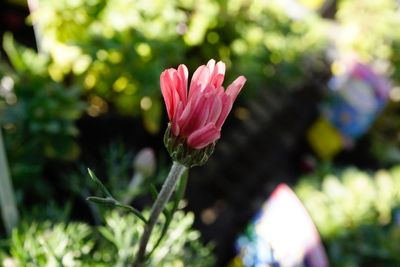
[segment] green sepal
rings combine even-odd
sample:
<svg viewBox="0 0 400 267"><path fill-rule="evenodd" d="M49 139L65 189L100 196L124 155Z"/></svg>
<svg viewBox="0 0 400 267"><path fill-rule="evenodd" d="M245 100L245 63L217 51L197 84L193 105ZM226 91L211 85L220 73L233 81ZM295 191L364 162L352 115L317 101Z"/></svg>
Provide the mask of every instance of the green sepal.
<svg viewBox="0 0 400 267"><path fill-rule="evenodd" d="M215 142L201 149L194 149L188 146L185 139L180 138L175 136L171 133L171 124L169 123L164 136L164 143L172 159L176 161L189 168L195 166L200 166L205 164L213 152L216 144Z"/></svg>

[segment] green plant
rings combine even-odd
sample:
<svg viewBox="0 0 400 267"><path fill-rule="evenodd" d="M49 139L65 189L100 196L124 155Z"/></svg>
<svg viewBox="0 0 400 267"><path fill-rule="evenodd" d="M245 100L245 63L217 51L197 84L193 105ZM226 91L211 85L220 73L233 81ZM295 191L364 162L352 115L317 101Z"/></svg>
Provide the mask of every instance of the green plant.
<svg viewBox="0 0 400 267"><path fill-rule="evenodd" d="M45 56L37 53L30 49L17 45L11 35L4 35L4 47L12 66L8 66L3 62L0 66L0 77L2 84L0 99L0 124L4 131L5 144L10 166L11 174L17 188L31 192L35 192L36 196L48 196L51 190L42 179L42 170L47 160L75 160L79 153L79 148L75 141L78 131L74 122L80 117L85 107L84 103L80 101L80 90L77 86L70 87L52 80L46 71L50 60ZM30 182L36 178L36 183Z"/></svg>
<svg viewBox="0 0 400 267"><path fill-rule="evenodd" d="M346 169L342 171L336 171L337 174L330 174L322 176L312 175L302 178L295 188L298 195L309 212L318 229L327 248L332 266L398 266L400 259L398 254L399 246L398 239L400 235L397 216L400 205L400 165L388 171L382 170L377 172L373 175L353 168Z"/></svg>
<svg viewBox="0 0 400 267"><path fill-rule="evenodd" d="M385 109L382 113L377 119L372 128L369 132L367 136L370 143L371 144L370 149L371 153L377 161L381 164L386 165L390 165L398 163L400 159L400 136L399 132L400 126L400 121L398 115L400 110L400 106L398 100L394 101L390 101ZM400 91L398 88L397 88L392 91L392 94Z"/></svg>
<svg viewBox="0 0 400 267"><path fill-rule="evenodd" d="M138 116L143 115L145 125L150 132L157 132L159 127L161 108L159 97L159 70L171 64L176 64L181 61L185 52L182 40L180 40L176 28L179 23L183 23L186 18L184 11L177 8L177 1L165 1L151 2L142 0L133 2L124 0L109 2L97 0L93 1L77 1L73 3L69 1L41 1L39 8L32 16L34 22L43 32L41 38L44 50L48 52L53 59L52 63L49 67L49 72L53 79L63 81L67 75L71 75L74 83L83 85L90 105L88 111L89 115L94 116L104 113L111 109L116 110L120 113Z"/></svg>
<svg viewBox="0 0 400 267"><path fill-rule="evenodd" d="M185 214L179 211L175 213L166 237L161 242L158 249L149 258L146 266L213 266L214 260L210 253L211 246L203 246L199 240L200 236L198 232L191 230L191 226L194 218L192 214ZM140 221L135 216L121 216L116 212L112 212L106 218L106 226L100 228L99 231L114 247L113 258L114 266L127 266L133 261L138 244L139 239L144 229ZM162 230L161 224L157 224L149 244L149 248L154 247Z"/></svg>
<svg viewBox="0 0 400 267"><path fill-rule="evenodd" d="M340 22L343 29L343 36L338 41L339 46L346 51L355 52L360 56L363 61L371 63L378 61L385 61L391 63L392 59L398 58L398 52L394 46L400 41L400 33L392 30L400 26L400 20L398 8L398 2L395 0L364 0L358 1L342 0L338 2L338 10L335 18ZM395 71L397 65L391 65L386 71L390 76Z"/></svg>
<svg viewBox="0 0 400 267"><path fill-rule="evenodd" d="M94 245L93 234L89 226L81 223L73 223L67 224L61 223L57 224L53 224L49 222L44 222L23 225L20 230L14 230L10 241L10 256L2 259L2 265L6 261L14 263L10 266L25 266L29 267L38 266L87 266L88 261L95 263L90 256ZM92 265L96 267L101 265Z"/></svg>
<svg viewBox="0 0 400 267"><path fill-rule="evenodd" d="M117 266L126 267L132 260L143 228L137 218L131 215L123 215L115 211L105 214L105 225L98 228L82 223L56 223L44 222L24 223L19 229L15 229L10 239L0 245L0 264L7 266L73 266L77 267L90 266L102 267L109 266ZM177 212L168 233L168 238L162 241L159 248L153 255L147 266L213 266L214 260L210 245L205 246L201 244L198 232L190 228L193 222L193 215ZM157 225L155 230L158 234L162 231L161 225ZM157 240L152 239L150 245L154 245Z"/></svg>
<svg viewBox="0 0 400 267"><path fill-rule="evenodd" d="M308 73L313 72L318 73L328 71L324 59L323 51L327 46L327 41L325 33L326 23L318 16L311 12L301 17L291 16L287 8L279 1L234 1L222 6L224 16L220 16L220 24L225 26L220 28L217 26L215 30L223 41L229 40L225 51L228 62L235 66L237 71L248 77L248 88L253 91L272 88L278 88L282 90L288 90L300 88L308 82ZM230 36L226 33L235 33Z"/></svg>

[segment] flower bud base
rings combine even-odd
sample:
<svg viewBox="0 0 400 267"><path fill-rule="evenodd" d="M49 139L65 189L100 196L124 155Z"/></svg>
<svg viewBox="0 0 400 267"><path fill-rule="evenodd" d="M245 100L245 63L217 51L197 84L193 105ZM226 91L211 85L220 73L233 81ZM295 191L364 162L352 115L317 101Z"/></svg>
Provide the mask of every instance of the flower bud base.
<svg viewBox="0 0 400 267"><path fill-rule="evenodd" d="M196 149L192 148L187 145L186 140L179 137L174 136L171 131L171 124L169 123L164 136L164 143L172 159L176 161L189 168L195 166L200 166L205 164L213 152L215 147L216 142L213 143L201 149Z"/></svg>

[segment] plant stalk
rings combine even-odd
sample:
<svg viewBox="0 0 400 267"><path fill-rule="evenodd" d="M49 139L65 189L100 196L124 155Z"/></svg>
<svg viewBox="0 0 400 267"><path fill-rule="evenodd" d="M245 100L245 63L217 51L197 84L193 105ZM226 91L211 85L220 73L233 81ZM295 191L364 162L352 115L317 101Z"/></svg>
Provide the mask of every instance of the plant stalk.
<svg viewBox="0 0 400 267"><path fill-rule="evenodd" d="M169 200L174 190L179 179L187 168L187 167L179 163L174 161L168 176L164 183L160 192L151 210L151 213L148 222L145 226L144 232L141 238L138 251L136 257L135 261L132 265L132 267L142 267L144 263L146 250L147 246L149 240L153 229L158 220L159 216L165 207Z"/></svg>
<svg viewBox="0 0 400 267"><path fill-rule="evenodd" d="M5 149L3 142L2 133L0 127L0 187L0 208L5 228L6 228L7 234L11 234L12 229L18 224L19 217L15 199L15 197L10 176L7 160Z"/></svg>

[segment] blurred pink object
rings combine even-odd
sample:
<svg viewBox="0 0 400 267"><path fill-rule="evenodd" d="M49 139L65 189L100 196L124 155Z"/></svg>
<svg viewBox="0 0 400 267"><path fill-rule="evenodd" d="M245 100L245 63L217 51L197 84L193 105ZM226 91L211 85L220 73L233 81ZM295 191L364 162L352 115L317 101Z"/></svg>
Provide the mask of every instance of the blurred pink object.
<svg viewBox="0 0 400 267"><path fill-rule="evenodd" d="M312 220L304 207L293 191L285 184L280 184L272 193L255 218L247 228L244 234L240 236L237 242L237 246L242 265L247 267L262 266L297 267L329 267L328 260L317 230Z"/></svg>
<svg viewBox="0 0 400 267"><path fill-rule="evenodd" d="M305 208L292 190L285 184L280 184L273 192L269 200L264 208L266 211L265 215L267 219L259 226L261 232L265 231L265 233L276 254L277 259L279 259L282 267L288 266L304 266L298 262L306 261L305 266L315 267L327 267L329 266L325 251L321 243L318 231L315 227L313 222Z"/></svg>
<svg viewBox="0 0 400 267"><path fill-rule="evenodd" d="M160 83L162 93L167 109L169 119L172 127L171 131L173 135L186 141L188 146L195 149L201 149L213 143L220 138L220 134L221 128L231 109L234 101L241 90L246 81L245 77L239 76L233 83L228 86L226 92L222 85L225 73L225 65L221 60L217 63L212 58L207 64L199 67L195 72L191 80L189 91L188 90L188 71L186 66L182 64L177 69L171 68L166 70L161 74Z"/></svg>

